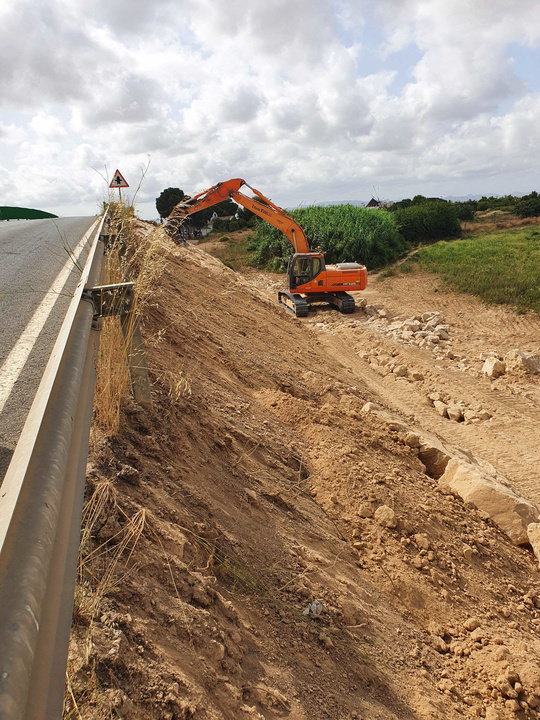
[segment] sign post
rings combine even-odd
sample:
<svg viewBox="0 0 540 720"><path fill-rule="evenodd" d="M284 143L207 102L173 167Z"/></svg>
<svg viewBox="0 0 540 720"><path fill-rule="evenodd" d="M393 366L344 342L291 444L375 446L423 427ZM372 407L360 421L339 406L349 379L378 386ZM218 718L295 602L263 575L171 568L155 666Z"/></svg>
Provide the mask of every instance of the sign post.
<svg viewBox="0 0 540 720"><path fill-rule="evenodd" d="M119 188L119 199L121 202L121 188L128 188L129 186L128 184L118 169L117 169L114 174L111 182L109 188Z"/></svg>

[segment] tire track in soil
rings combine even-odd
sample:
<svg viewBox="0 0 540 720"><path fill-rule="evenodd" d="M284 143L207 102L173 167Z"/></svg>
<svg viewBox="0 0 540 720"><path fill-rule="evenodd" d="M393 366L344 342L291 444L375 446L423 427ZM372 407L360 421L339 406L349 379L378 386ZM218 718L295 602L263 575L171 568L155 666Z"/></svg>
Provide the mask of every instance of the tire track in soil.
<svg viewBox="0 0 540 720"><path fill-rule="evenodd" d="M320 332L318 336L334 357L365 382L381 404L391 409L419 432L435 434L449 449L456 447L472 453L477 460L487 462L506 477L516 491L540 507L540 388L538 376L509 374L493 381L476 372L459 370L453 363L427 350L391 337L388 333L367 323L367 315L358 311L353 318L362 322L350 327L350 319L321 311L309 320L313 323L323 322L329 332ZM532 315L518 315L508 308L486 306L473 297L446 292L433 292L440 284L432 277L413 276L399 277L372 282L367 293L368 302L389 310L393 315L405 318L435 310L441 312L449 329L451 341L443 345L464 357L479 370L481 366L480 354L494 351L501 356L513 349L540 353L540 318ZM471 406L482 406L492 414L491 420L469 425L452 421L439 415L426 396L435 391L445 393L455 401L462 401ZM391 375L383 377L370 366L368 360L357 356L361 350L369 353L371 348L376 352L397 353L400 362L424 375L424 381L409 382Z"/></svg>

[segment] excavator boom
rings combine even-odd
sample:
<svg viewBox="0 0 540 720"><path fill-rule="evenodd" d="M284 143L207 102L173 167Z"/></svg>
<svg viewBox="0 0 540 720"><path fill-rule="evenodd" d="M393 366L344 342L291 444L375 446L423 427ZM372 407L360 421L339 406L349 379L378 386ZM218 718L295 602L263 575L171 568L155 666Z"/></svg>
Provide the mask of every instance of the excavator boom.
<svg viewBox="0 0 540 720"><path fill-rule="evenodd" d="M247 184L244 180L238 178L219 183L191 198L184 199L174 207L168 219L183 218L227 199L231 199L245 207L259 217L265 220L279 229L288 237L296 252L310 253L309 245L303 229L279 207L273 203L261 193ZM260 202L240 192L240 188L245 185L264 202Z"/></svg>
<svg viewBox="0 0 540 720"><path fill-rule="evenodd" d="M287 290L278 292L278 301L298 317L307 316L309 304L320 302L329 303L345 313L354 312L355 306L354 300L347 291L364 290L367 283L367 269L359 263L344 263L326 267L323 253L319 251L311 251L305 234L300 225L261 193L247 184L244 180L237 178L217 184L193 197L187 197L174 207L170 214L166 224L170 226L181 223L190 215L230 198L279 229L287 236L294 248L295 254L290 258L287 273ZM239 190L245 185L254 193L256 198L248 197Z"/></svg>

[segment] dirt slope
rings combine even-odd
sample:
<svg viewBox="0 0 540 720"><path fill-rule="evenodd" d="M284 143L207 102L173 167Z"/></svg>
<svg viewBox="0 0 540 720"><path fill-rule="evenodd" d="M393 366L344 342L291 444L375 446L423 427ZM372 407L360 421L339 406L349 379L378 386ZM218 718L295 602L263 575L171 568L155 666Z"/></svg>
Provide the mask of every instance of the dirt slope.
<svg viewBox="0 0 540 720"><path fill-rule="evenodd" d="M91 620L86 586L81 586L73 625L66 716L90 718L234 718L349 719L536 718L540 707L540 575L531 549L516 546L485 516L453 495L441 493L411 438L416 432L502 472L520 493L539 503L537 410L540 397L537 377L518 373L491 380L481 375L481 353L539 349L538 321L442 291L431 277L397 277L371 283L365 295L369 307L347 317L322 309L300 322L275 305L271 276L235 274L198 247L180 248L167 244L168 265L144 324L154 391L153 413L127 402L120 436L100 441L89 467L88 496L94 495L93 547L100 548L84 571L95 579L119 557L102 592L99 613ZM450 338L433 347L421 347L390 329L397 315L404 318L440 311ZM436 393L470 411L465 423L440 416L428 396Z"/></svg>

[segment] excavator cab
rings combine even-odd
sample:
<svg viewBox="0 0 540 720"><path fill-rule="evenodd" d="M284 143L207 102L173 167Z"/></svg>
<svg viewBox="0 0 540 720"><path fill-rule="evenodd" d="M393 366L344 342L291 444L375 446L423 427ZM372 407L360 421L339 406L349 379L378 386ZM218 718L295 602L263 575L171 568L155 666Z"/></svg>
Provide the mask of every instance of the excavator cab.
<svg viewBox="0 0 540 720"><path fill-rule="evenodd" d="M294 254L289 260L287 273L288 281L288 287L292 290L311 282L316 279L319 274L325 270L325 263L324 258L321 254L316 256L308 255Z"/></svg>

